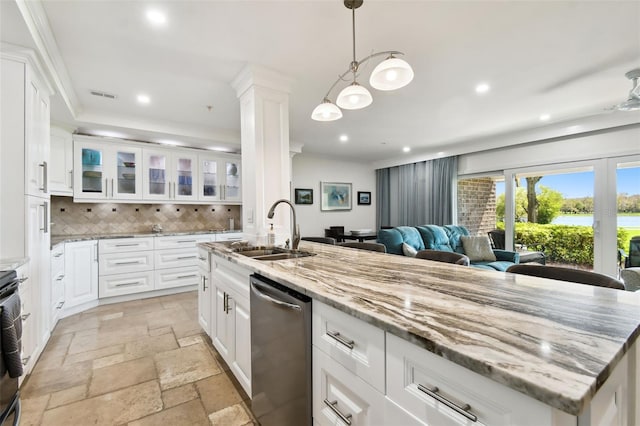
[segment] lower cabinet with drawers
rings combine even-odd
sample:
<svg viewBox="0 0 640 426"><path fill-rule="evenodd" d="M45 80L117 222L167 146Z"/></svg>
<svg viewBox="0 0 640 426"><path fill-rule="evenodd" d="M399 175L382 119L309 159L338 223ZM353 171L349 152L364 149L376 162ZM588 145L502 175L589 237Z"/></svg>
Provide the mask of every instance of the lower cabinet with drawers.
<svg viewBox="0 0 640 426"><path fill-rule="evenodd" d="M314 299L312 331L313 411L314 425L421 425L458 426L462 425L523 426L628 425L635 416L630 399L639 392L630 390L636 386L628 376L629 366L640 358L635 344L620 362L580 417L570 415L452 362L410 342Z"/></svg>
<svg viewBox="0 0 640 426"><path fill-rule="evenodd" d="M216 237L212 234L194 235L143 237L99 240L99 298L127 295L157 290L165 290L198 285L199 279L197 243L211 241Z"/></svg>

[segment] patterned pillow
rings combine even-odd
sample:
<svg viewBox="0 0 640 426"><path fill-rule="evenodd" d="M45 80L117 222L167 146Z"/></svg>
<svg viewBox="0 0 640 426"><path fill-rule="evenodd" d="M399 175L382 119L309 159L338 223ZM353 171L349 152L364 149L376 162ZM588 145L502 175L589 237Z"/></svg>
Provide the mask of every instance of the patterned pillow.
<svg viewBox="0 0 640 426"><path fill-rule="evenodd" d="M406 243L403 243L402 246L402 250L404 255L410 257L415 257L417 253L417 250L413 247L410 245Z"/></svg>
<svg viewBox="0 0 640 426"><path fill-rule="evenodd" d="M488 261L492 262L497 260L492 250L488 236L461 236L460 239L466 256L468 256L471 262L478 261Z"/></svg>

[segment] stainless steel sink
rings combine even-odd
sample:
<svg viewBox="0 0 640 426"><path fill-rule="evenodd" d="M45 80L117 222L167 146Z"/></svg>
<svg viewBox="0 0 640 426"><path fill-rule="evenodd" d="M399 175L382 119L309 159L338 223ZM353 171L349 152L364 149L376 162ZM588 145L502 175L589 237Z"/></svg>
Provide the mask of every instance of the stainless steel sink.
<svg viewBox="0 0 640 426"><path fill-rule="evenodd" d="M268 261L277 260L281 260L313 256L315 253L303 251L280 248L270 248L258 246L243 246L232 250L240 254L258 260Z"/></svg>

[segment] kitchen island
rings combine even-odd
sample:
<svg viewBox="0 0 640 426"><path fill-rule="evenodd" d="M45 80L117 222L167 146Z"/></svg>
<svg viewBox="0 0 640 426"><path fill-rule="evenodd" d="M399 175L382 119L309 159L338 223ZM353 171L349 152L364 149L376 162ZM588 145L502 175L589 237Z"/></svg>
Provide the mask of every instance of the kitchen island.
<svg viewBox="0 0 640 426"><path fill-rule="evenodd" d="M214 259L234 264L242 269L272 279L340 312L356 318L387 333L387 375L380 391L388 396L393 375L403 375L402 370L389 374L391 342L408 342L457 368L462 367L513 391L519 392L532 401L552 408L548 424L580 424L638 424L639 383L637 366L640 362L636 341L640 331L640 293L635 293L477 269L404 257L306 242L301 242L300 249L314 252L314 256L268 262L253 259L234 252L228 244L210 243L200 245L214 254ZM613 375L623 377L623 383L614 386L612 397L594 407L594 400L613 379ZM535 419L529 424L543 424Z"/></svg>

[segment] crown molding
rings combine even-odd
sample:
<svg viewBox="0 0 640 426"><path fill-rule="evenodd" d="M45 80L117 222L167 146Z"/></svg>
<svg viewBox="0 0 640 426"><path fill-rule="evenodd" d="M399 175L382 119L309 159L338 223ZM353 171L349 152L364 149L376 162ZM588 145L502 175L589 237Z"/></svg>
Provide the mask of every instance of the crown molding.
<svg viewBox="0 0 640 426"><path fill-rule="evenodd" d="M20 12L31 35L47 72L46 74L53 83L59 93L64 101L73 117L76 118L82 109L78 98L73 87L65 65L56 42L45 11L40 0L15 0Z"/></svg>

